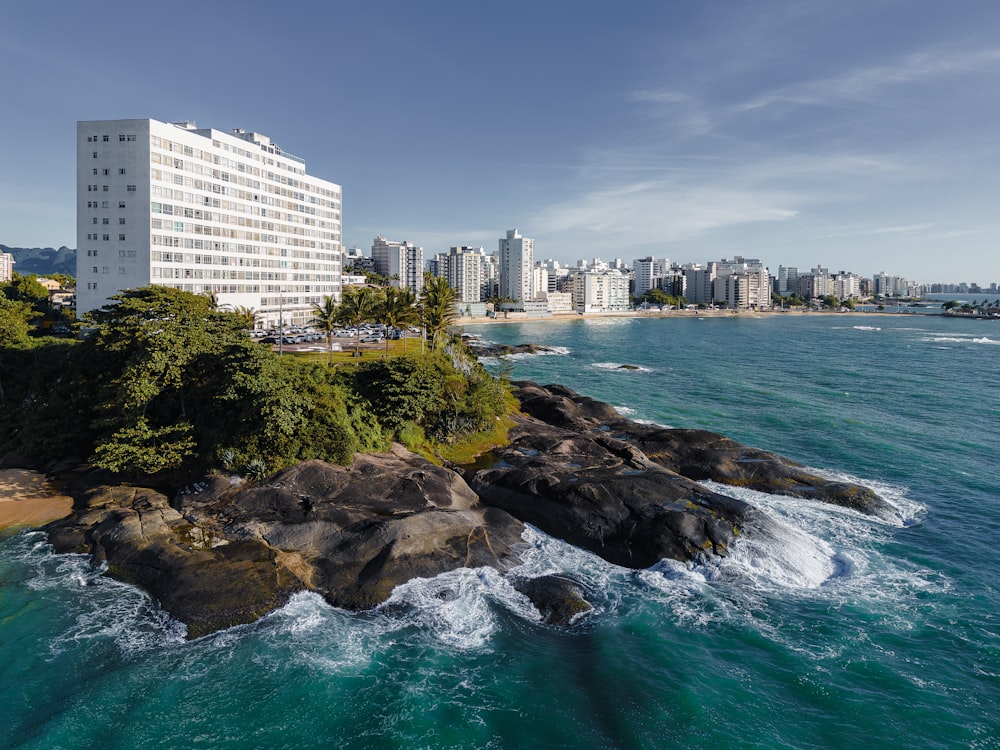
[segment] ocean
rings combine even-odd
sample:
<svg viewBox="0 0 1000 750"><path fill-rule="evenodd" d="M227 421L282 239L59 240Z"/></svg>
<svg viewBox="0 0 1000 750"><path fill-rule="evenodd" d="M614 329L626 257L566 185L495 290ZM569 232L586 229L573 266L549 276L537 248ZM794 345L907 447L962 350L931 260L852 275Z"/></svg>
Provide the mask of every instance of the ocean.
<svg viewBox="0 0 1000 750"><path fill-rule="evenodd" d="M532 529L525 536L524 568L532 573L569 572L584 583L598 609L571 629L550 628L502 577L490 570L463 570L399 587L385 607L359 614L335 609L306 593L260 621L193 641L144 594L105 575L80 556L54 554L40 531L17 534L0 545L0 746L14 748L853 748L1000 748L1000 488L1000 323L920 315L794 315L584 320L467 326L466 330L498 343L541 343L554 351L486 363L519 379L562 384L611 403L632 418L671 426L712 429L754 446L776 451L834 477L847 477L873 486L896 507L895 519L884 521L798 499L717 487L759 507L779 524L777 535L748 530L726 559L686 564L666 560L643 572L620 568Z"/></svg>

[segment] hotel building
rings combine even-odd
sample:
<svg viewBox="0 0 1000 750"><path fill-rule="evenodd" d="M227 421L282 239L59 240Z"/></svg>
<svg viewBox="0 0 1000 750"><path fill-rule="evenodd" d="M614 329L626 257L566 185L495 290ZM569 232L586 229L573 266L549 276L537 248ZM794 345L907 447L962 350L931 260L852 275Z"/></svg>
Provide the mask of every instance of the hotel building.
<svg viewBox="0 0 1000 750"><path fill-rule="evenodd" d="M246 307L256 311L258 328L276 327L280 317L286 325L306 323L312 316L312 306L328 295L339 301L341 290L341 186L309 175L303 159L284 152L266 136L238 129L228 132L197 128L193 122L171 124L148 119L77 122L77 313L81 314L106 304L109 297L124 290L157 283L196 293L213 293L220 307Z"/></svg>

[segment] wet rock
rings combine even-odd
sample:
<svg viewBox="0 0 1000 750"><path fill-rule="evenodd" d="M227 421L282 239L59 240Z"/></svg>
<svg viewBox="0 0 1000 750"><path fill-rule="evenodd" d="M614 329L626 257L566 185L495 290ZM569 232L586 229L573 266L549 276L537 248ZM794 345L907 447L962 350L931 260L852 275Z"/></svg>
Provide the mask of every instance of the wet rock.
<svg viewBox="0 0 1000 750"><path fill-rule="evenodd" d="M524 525L500 509L479 507L476 497L459 475L397 447L392 453L358 457L350 469L312 460L282 471L261 484L240 489L225 482L203 483L202 491L179 495L172 504L162 494L143 488L101 486L80 497L74 516L46 527L58 551L85 551L108 566L110 574L143 587L177 619L187 624L190 637L253 620L283 604L294 591L315 590L336 606L357 610L371 608L386 600L395 586L416 577L429 577L461 567L491 566L503 571L517 562L515 546L520 544Z"/></svg>
<svg viewBox="0 0 1000 750"><path fill-rule="evenodd" d="M527 597L541 614L543 622L550 625L567 626L574 624L579 618L594 609L593 605L586 599L587 593L583 585L569 577L564 575L548 575L534 578L515 578L512 582L513 586Z"/></svg>
<svg viewBox="0 0 1000 750"><path fill-rule="evenodd" d="M746 446L717 433L700 430L671 429L637 423L623 417L609 405L589 399L559 385L542 386L526 381L516 383L516 393L525 412L545 422L585 432L601 431L631 445L652 461L671 471L698 482L708 480L770 493L808 498L853 509L866 514L888 518L894 515L892 507L871 489L858 484L827 479L780 455Z"/></svg>

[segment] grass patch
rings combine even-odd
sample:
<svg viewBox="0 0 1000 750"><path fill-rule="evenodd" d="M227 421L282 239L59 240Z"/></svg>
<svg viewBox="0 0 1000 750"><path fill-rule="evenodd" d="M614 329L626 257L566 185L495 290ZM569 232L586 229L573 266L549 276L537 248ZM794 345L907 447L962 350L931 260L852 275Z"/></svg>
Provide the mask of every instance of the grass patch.
<svg viewBox="0 0 1000 750"><path fill-rule="evenodd" d="M479 456L496 447L507 445L509 441L509 433L515 424L509 416L497 417L495 425L491 430L478 432L452 444L435 444L434 451L441 460L461 465L471 463Z"/></svg>
<svg viewBox="0 0 1000 750"><path fill-rule="evenodd" d="M360 356L356 357L353 343L340 343L344 348L340 351L327 352L323 343L324 351L299 351L286 348L282 356L293 357L300 360L322 364L331 363L335 366L341 364L392 357L403 356L404 352L402 340L389 340L388 354L384 342L377 345L363 345L360 349ZM420 341L416 339L407 339L406 344L406 356L419 354L421 350Z"/></svg>

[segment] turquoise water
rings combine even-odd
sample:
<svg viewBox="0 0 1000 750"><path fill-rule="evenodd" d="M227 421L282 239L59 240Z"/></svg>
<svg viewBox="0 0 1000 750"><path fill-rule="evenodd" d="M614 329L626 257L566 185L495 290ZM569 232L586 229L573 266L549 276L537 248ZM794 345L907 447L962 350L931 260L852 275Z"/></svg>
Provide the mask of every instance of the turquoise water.
<svg viewBox="0 0 1000 750"><path fill-rule="evenodd" d="M190 642L144 595L93 570L83 557L53 555L40 533L24 533L0 543L0 746L40 748L485 748L1000 748L1000 599L996 541L1000 528L997 447L1000 441L1000 323L931 317L853 316L626 319L496 325L467 328L497 342L549 344L559 353L513 359L513 377L563 383L615 405L630 416L673 426L709 428L831 473L871 483L899 509L893 522L874 521L849 511L747 491L735 492L781 522L775 538L751 529L726 560L693 565L665 562L648 571L623 570L532 530L526 537L525 566L531 572L569 571L586 583L599 607L592 619L568 631L543 626L527 603L494 572L465 570L398 588L390 605L362 615L342 612L305 593L258 623Z"/></svg>

